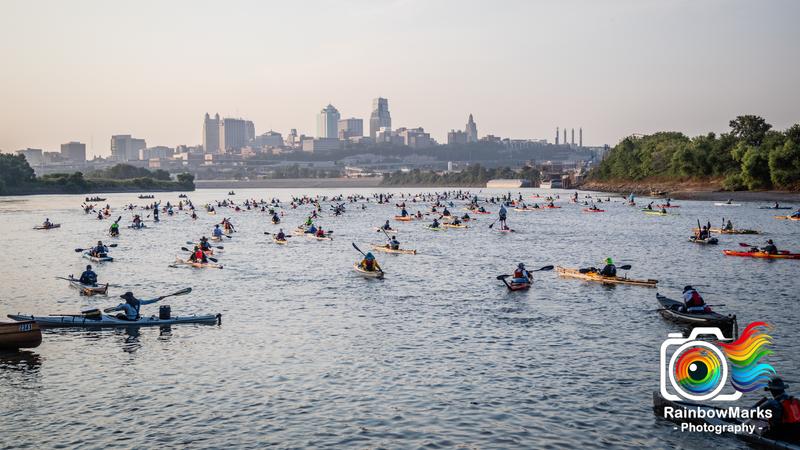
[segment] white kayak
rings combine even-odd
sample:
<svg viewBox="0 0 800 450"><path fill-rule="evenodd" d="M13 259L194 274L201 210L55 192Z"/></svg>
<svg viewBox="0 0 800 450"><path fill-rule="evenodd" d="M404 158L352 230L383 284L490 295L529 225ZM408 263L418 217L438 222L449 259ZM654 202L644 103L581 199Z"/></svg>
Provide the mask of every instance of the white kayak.
<svg viewBox="0 0 800 450"><path fill-rule="evenodd" d="M223 267L222 265L211 262L204 263L200 262L195 262L177 257L176 256L176 261L172 264L176 266L181 265L190 266L196 268L209 268L222 269Z"/></svg>
<svg viewBox="0 0 800 450"><path fill-rule="evenodd" d="M8 318L18 321L36 321L40 327L100 327L145 326L157 326L179 324L208 324L212 325L221 323L221 314L181 316L172 317L168 319L161 319L157 316L143 317L135 321L120 319L115 316L104 314L97 316L86 316L78 314L74 315L55 315L45 316L23 315L13 315L9 314Z"/></svg>
<svg viewBox="0 0 800 450"><path fill-rule="evenodd" d="M83 252L83 257L92 261L100 263L101 262L109 262L113 261L113 257L107 256L101 257L93 256L88 252Z"/></svg>
<svg viewBox="0 0 800 450"><path fill-rule="evenodd" d="M97 284L93 285L82 284L78 279L73 278L69 280L70 286L79 290L82 294L87 295L102 294L106 294L109 286L108 284L102 285Z"/></svg>
<svg viewBox="0 0 800 450"><path fill-rule="evenodd" d="M741 204L735 203L725 203L717 202L719 203L714 203L715 206L733 206L737 207L742 205Z"/></svg>
<svg viewBox="0 0 800 450"><path fill-rule="evenodd" d="M384 231L387 233L391 234L395 234L400 232L400 230L393 228L394 229L385 230L381 227L376 227L375 226L374 231L379 232Z"/></svg>
<svg viewBox="0 0 800 450"><path fill-rule="evenodd" d="M356 272L365 277L370 278L374 278L381 279L385 276L383 271L368 271L363 269L358 263L354 263L353 267Z"/></svg>

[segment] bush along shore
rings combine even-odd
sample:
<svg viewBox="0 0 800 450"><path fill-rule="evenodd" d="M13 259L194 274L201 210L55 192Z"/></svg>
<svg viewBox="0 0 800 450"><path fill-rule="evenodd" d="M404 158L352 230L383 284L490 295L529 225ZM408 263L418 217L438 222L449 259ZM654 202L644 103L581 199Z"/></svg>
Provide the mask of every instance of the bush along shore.
<svg viewBox="0 0 800 450"><path fill-rule="evenodd" d="M528 180L534 185L538 184L540 177L539 171L528 166L516 171L507 167L492 169L487 169L478 164L474 164L459 172L450 172L440 173L432 171L422 171L418 169L407 171L398 171L385 175L380 186L412 186L433 187L437 186L458 187L484 187L489 180L496 179L523 179Z"/></svg>
<svg viewBox="0 0 800 450"><path fill-rule="evenodd" d="M730 131L717 136L713 133L690 138L679 132L661 132L645 136L627 137L610 150L598 167L590 173L583 188L630 192L646 194L652 191L767 191L800 192L800 124L796 124L784 131L772 131L772 126L759 116L745 115L729 121Z"/></svg>
<svg viewBox="0 0 800 450"><path fill-rule="evenodd" d="M151 172L146 169L121 164L105 170L91 173L85 177L80 171L69 174L50 174L38 177L22 155L0 154L0 195L64 194L81 194L107 192L175 191L191 191L195 189L194 176L188 173L179 174L176 181L172 181L168 173L164 171Z"/></svg>

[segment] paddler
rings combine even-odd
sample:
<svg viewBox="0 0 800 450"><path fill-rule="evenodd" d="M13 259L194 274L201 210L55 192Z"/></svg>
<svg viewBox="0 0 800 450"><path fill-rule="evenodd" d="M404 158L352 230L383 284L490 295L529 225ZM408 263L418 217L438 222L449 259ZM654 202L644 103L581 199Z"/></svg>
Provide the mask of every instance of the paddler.
<svg viewBox="0 0 800 450"><path fill-rule="evenodd" d="M608 257L605 261L606 265L599 272L600 275L606 277L616 277L617 272L616 267L613 262L612 258Z"/></svg>
<svg viewBox="0 0 800 450"><path fill-rule="evenodd" d="M761 249L762 251L767 253L771 255L775 255L779 253L777 248L772 239L768 239L767 241L767 245Z"/></svg>
<svg viewBox="0 0 800 450"><path fill-rule="evenodd" d="M733 231L734 229L733 225L730 219L728 219L723 229L726 231Z"/></svg>
<svg viewBox="0 0 800 450"><path fill-rule="evenodd" d="M94 286L97 284L97 275L92 269L92 265L87 265L85 271L81 275L79 279L80 283L85 285Z"/></svg>
<svg viewBox="0 0 800 450"><path fill-rule="evenodd" d="M212 236L216 238L221 239L223 232L218 223L217 225L216 223L215 227L212 232Z"/></svg>
<svg viewBox="0 0 800 450"><path fill-rule="evenodd" d="M309 227L313 225L313 221L311 216L310 216L306 219L305 224L306 225L304 226Z"/></svg>
<svg viewBox="0 0 800 450"><path fill-rule="evenodd" d="M791 214L789 217L796 218L800 218L800 208L798 208L798 210Z"/></svg>
<svg viewBox="0 0 800 450"><path fill-rule="evenodd" d="M202 251L212 251L211 245L210 244L208 240L205 236L202 236L199 242L199 245Z"/></svg>
<svg viewBox="0 0 800 450"><path fill-rule="evenodd" d="M471 218L468 213L466 213L460 218L464 221L470 221L471 219Z"/></svg>
<svg viewBox="0 0 800 450"><path fill-rule="evenodd" d="M306 229L304 233L309 234L315 235L317 231L317 227L312 223L309 228Z"/></svg>
<svg viewBox="0 0 800 450"><path fill-rule="evenodd" d="M530 283L532 279L532 275L526 270L524 263L519 263L517 268L514 272L513 277L511 281L512 284L523 284Z"/></svg>
<svg viewBox="0 0 800 450"><path fill-rule="evenodd" d="M189 257L189 260L193 262L207 263L208 261L205 254L199 245L195 245L194 248Z"/></svg>
<svg viewBox="0 0 800 450"><path fill-rule="evenodd" d="M435 218L434 217L433 222L431 225L428 226L431 228L439 228L440 226L440 225L437 219Z"/></svg>
<svg viewBox="0 0 800 450"><path fill-rule="evenodd" d="M319 238L323 238L327 236L326 235L321 225L317 231L316 230L315 237Z"/></svg>
<svg viewBox="0 0 800 450"><path fill-rule="evenodd" d="M90 250L90 255L96 257L103 257L107 256L108 248L101 242L103 241L98 241L97 245Z"/></svg>
<svg viewBox="0 0 800 450"><path fill-rule="evenodd" d="M506 226L507 211L504 204L501 204L498 214L499 214L499 219L501 226L504 230Z"/></svg>
<svg viewBox="0 0 800 450"><path fill-rule="evenodd" d="M47 217L43 223L43 227L46 228L50 228L54 225L49 221L49 217L48 219Z"/></svg>
<svg viewBox="0 0 800 450"><path fill-rule="evenodd" d="M763 399L756 404L755 407L765 409L772 411L772 416L769 420L769 427L764 434L764 436L773 439L795 443L800 442L800 400L788 394L786 390L789 386L779 377L774 377L764 389L772 394L772 399Z"/></svg>
<svg viewBox="0 0 800 450"><path fill-rule="evenodd" d="M388 231L392 229L390 224L389 220L386 220L384 224L382 225L381 229L386 230Z"/></svg>
<svg viewBox="0 0 800 450"><path fill-rule="evenodd" d="M392 236L391 240L390 238L389 247L393 250L399 250L400 248L400 244L396 237L397 236Z"/></svg>
<svg viewBox="0 0 800 450"><path fill-rule="evenodd" d="M119 319L133 321L139 320L140 316L139 313L141 305L145 305L155 303L166 297L158 297L154 299L144 300L137 299L132 292L127 292L119 297L125 300L125 302L115 307L107 308L104 312L123 311L115 316Z"/></svg>
<svg viewBox="0 0 800 450"><path fill-rule="evenodd" d="M683 299L684 303L683 308L685 312L694 313L699 313L708 312L707 307L702 297L692 286L688 285L683 288Z"/></svg>
<svg viewBox="0 0 800 450"><path fill-rule="evenodd" d="M280 223L280 218L273 210L273 214L271 220L273 224L277 224Z"/></svg>
<svg viewBox="0 0 800 450"><path fill-rule="evenodd" d="M365 257L360 263L360 267L364 270L370 272L378 271L382 271L379 265L374 256L370 251L365 256Z"/></svg>
<svg viewBox="0 0 800 450"><path fill-rule="evenodd" d="M449 217L451 214L449 210L445 207L441 214L445 217Z"/></svg>
<svg viewBox="0 0 800 450"><path fill-rule="evenodd" d="M109 232L112 237L119 236L119 226L118 221L116 221L109 227Z"/></svg>
<svg viewBox="0 0 800 450"><path fill-rule="evenodd" d="M275 235L277 240L284 241L286 240L286 236L282 229L282 227L276 235Z"/></svg>

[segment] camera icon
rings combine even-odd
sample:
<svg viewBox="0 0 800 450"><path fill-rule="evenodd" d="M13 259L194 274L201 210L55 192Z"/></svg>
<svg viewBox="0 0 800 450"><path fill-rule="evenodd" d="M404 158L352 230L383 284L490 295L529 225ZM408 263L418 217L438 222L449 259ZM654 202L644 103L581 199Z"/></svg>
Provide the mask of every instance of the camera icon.
<svg viewBox="0 0 800 450"><path fill-rule="evenodd" d="M697 340L699 336L713 336L719 341L727 340L720 329L715 327L700 327L692 330L689 336L684 338L682 333L669 333L667 339L662 343L660 351L660 393L666 400L677 401L683 400L702 401L708 400L719 401L732 401L740 398L743 394L736 390L725 394L721 393L728 381L729 370L727 358L720 348L707 341ZM674 392L667 391L667 378ZM668 352L670 348L674 349L668 359Z"/></svg>

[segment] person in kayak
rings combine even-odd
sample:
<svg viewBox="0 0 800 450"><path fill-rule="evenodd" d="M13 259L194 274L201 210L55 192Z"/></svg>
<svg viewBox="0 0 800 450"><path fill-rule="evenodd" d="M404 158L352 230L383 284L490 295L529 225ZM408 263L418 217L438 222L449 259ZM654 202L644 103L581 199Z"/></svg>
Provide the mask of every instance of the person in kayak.
<svg viewBox="0 0 800 450"><path fill-rule="evenodd" d="M322 227L320 226L317 230L315 234L315 237L319 238L323 238L327 236L326 235Z"/></svg>
<svg viewBox="0 0 800 450"><path fill-rule="evenodd" d="M222 229L220 228L219 224L216 224L215 227L212 232L212 236L219 239L222 237L223 233Z"/></svg>
<svg viewBox="0 0 800 450"><path fill-rule="evenodd" d="M513 277L511 281L512 284L526 284L531 282L532 276L529 271L526 270L524 263L519 263L517 268L514 272Z"/></svg>
<svg viewBox="0 0 800 450"><path fill-rule="evenodd" d="M771 255L775 255L779 253L777 248L772 239L768 239L770 240L767 240L767 245L761 249L762 251L767 253Z"/></svg>
<svg viewBox="0 0 800 450"><path fill-rule="evenodd" d="M606 277L616 277L617 272L616 267L613 262L612 258L608 257L610 258L606 258L606 265L599 272L600 275Z"/></svg>
<svg viewBox="0 0 800 450"><path fill-rule="evenodd" d="M436 218L434 218L433 221L434 222L430 225L428 226L431 228L439 228L440 226L440 224Z"/></svg>
<svg viewBox="0 0 800 450"><path fill-rule="evenodd" d="M159 216L159 208L157 204L153 209L153 220L154 222L158 222L160 221Z"/></svg>
<svg viewBox="0 0 800 450"><path fill-rule="evenodd" d="M389 220L386 220L384 224L381 227L382 229L387 231L392 230Z"/></svg>
<svg viewBox="0 0 800 450"><path fill-rule="evenodd" d="M202 263L204 264L208 262L205 254L201 248L196 244L189 257L189 261Z"/></svg>
<svg viewBox="0 0 800 450"><path fill-rule="evenodd" d="M507 211L505 207L505 205L501 204L499 211L499 219L501 227L506 228Z"/></svg>
<svg viewBox="0 0 800 450"><path fill-rule="evenodd" d="M449 217L451 214L451 212L445 207L441 214L442 214L443 217Z"/></svg>
<svg viewBox="0 0 800 450"><path fill-rule="evenodd" d="M116 221L110 226L109 231L110 236L114 237L119 236L120 232L119 231L119 226L118 221Z"/></svg>
<svg viewBox="0 0 800 450"><path fill-rule="evenodd" d="M702 228L698 229L697 234L696 232L695 238L698 240L704 240L709 238L710 234L709 229L707 225L703 225Z"/></svg>
<svg viewBox="0 0 800 450"><path fill-rule="evenodd" d="M280 218L274 211L271 220L273 224L277 224L280 223Z"/></svg>
<svg viewBox="0 0 800 450"><path fill-rule="evenodd" d="M364 270L370 272L378 271L382 271L377 261L372 253L368 252L360 263L360 267Z"/></svg>
<svg viewBox="0 0 800 450"><path fill-rule="evenodd" d="M46 228L50 228L53 226L52 222L50 222L49 218L46 218L44 222L43 223L43 227Z"/></svg>
<svg viewBox="0 0 800 450"><path fill-rule="evenodd" d="M137 228L141 228L143 225L141 217L137 214L138 215L134 215L132 222L134 227Z"/></svg>
<svg viewBox="0 0 800 450"><path fill-rule="evenodd" d="M200 249L205 252L206 251L212 251L212 248L208 240L205 236L202 236L199 242Z"/></svg>
<svg viewBox="0 0 800 450"><path fill-rule="evenodd" d="M791 214L789 217L796 218L800 218L800 208L798 208L798 210Z"/></svg>
<svg viewBox="0 0 800 450"><path fill-rule="evenodd" d="M683 288L683 301L684 303L683 308L685 312L694 313L699 313L708 312L706 304L701 296L696 289L689 285L688 285Z"/></svg>
<svg viewBox="0 0 800 450"><path fill-rule="evenodd" d="M451 220L451 224L454 225L460 225L462 224L461 220L457 217L455 217Z"/></svg>
<svg viewBox="0 0 800 450"><path fill-rule="evenodd" d="M103 257L107 256L108 248L101 242L103 241L98 241L96 246L91 249L90 251L90 255L96 257Z"/></svg>
<svg viewBox="0 0 800 450"><path fill-rule="evenodd" d="M393 250L399 250L400 248L400 244L396 237L397 236L392 236L391 240L390 238L389 247Z"/></svg>
<svg viewBox="0 0 800 450"><path fill-rule="evenodd" d="M785 390L789 387L779 376L771 379L765 389L772 395L772 399L763 398L754 407L772 411L772 416L769 421L769 427L763 436L773 439L786 441L794 443L800 442L800 401L795 397L789 395Z"/></svg>
<svg viewBox="0 0 800 450"><path fill-rule="evenodd" d="M80 283L85 285L94 286L97 284L97 275L92 269L92 265L87 265L85 271L81 275L79 279Z"/></svg>
<svg viewBox="0 0 800 450"><path fill-rule="evenodd" d="M728 219L723 229L726 231L733 231L734 229L733 225L730 219Z"/></svg>
<svg viewBox="0 0 800 450"><path fill-rule="evenodd" d="M276 235L275 235L277 240L284 241L286 240L286 236L284 232L281 227Z"/></svg>
<svg viewBox="0 0 800 450"><path fill-rule="evenodd" d="M304 225L307 227L309 227L313 225L312 217L310 215L306 220Z"/></svg>
<svg viewBox="0 0 800 450"><path fill-rule="evenodd" d="M310 234L315 235L317 231L317 227L312 223L305 231L306 234Z"/></svg>
<svg viewBox="0 0 800 450"><path fill-rule="evenodd" d="M132 292L127 292L120 296L120 298L124 299L126 303L122 303L115 307L105 309L105 312L122 311L121 313L116 315L117 318L122 320L137 321L140 317L140 308L141 306L155 303L165 298L164 296L146 300L137 299Z"/></svg>

